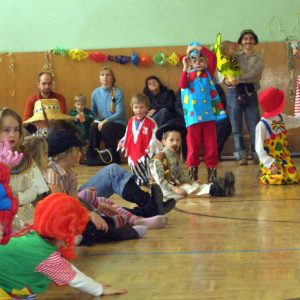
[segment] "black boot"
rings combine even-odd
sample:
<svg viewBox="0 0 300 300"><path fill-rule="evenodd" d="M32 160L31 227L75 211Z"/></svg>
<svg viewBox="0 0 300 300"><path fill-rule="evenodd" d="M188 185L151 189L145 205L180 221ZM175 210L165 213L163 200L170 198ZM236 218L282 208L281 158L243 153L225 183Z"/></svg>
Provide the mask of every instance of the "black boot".
<svg viewBox="0 0 300 300"><path fill-rule="evenodd" d="M190 166L189 168L189 172L190 180L194 180L194 181L198 180L198 166Z"/></svg>
<svg viewBox="0 0 300 300"><path fill-rule="evenodd" d="M208 172L207 179L208 183L212 183L216 181L217 177L217 172L215 167L210 167L212 168L208 168L207 171Z"/></svg>
<svg viewBox="0 0 300 300"><path fill-rule="evenodd" d="M225 172L224 178L218 177L216 179L211 185L210 190L210 194L211 196L220 197L224 197L233 196L235 192L235 186L234 188L235 182L234 174L231 172Z"/></svg>

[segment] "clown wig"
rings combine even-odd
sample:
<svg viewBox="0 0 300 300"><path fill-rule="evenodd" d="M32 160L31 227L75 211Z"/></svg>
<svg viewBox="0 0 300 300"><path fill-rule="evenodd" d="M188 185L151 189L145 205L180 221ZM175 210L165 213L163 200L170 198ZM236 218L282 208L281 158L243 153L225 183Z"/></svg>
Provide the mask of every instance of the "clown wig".
<svg viewBox="0 0 300 300"><path fill-rule="evenodd" d="M37 204L35 208L34 221L33 229L43 237L57 241L63 241L65 246L61 246L59 250L64 258L75 258L74 247L74 238L82 233L86 226L88 221L88 212L86 208L84 208L76 198L69 196L63 193L55 193L46 197Z"/></svg>

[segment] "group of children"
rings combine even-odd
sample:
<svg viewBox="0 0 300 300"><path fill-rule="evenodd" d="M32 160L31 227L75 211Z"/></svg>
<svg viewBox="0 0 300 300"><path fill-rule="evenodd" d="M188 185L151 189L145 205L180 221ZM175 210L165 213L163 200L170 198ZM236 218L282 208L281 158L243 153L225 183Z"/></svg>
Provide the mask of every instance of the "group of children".
<svg viewBox="0 0 300 300"><path fill-rule="evenodd" d="M126 293L126 289L115 289L100 285L82 273L65 259L74 258L74 245L89 245L107 240L111 241L142 238L148 229L163 228L167 222L165 214L174 207L175 201L191 194L201 197L213 196L222 197L233 196L235 192L235 179L232 172L225 172L224 178L218 177L216 170L218 163L215 122L225 116L214 82L214 75L216 64L215 54L196 42L188 45L187 56L183 58L183 69L179 84L182 90L182 103L186 127L173 122L168 123L158 128L155 122L147 116L149 101L143 93L132 96L131 105L134 115L129 121L125 135L119 142L118 148L124 151L135 180L131 180L131 175L126 175L126 185L134 193L140 195L145 200L138 200L142 210L132 210L121 207L103 194L97 193L100 189L92 184L99 180L99 175L77 190L77 175L71 170L79 164L82 148L86 146L87 134L87 123L93 120L92 114L85 107L85 98L82 94L75 98L75 108L71 112L79 128L71 124L63 114L56 112L62 120L52 121L50 110L56 105L44 103L40 108L36 107L36 114L31 121L40 122L38 127L47 129L47 141L39 136L23 137L23 125L20 116L12 110L3 107L0 112L0 195L0 289L0 298L10 299L14 297L25 298L43 292L51 281L59 285L68 284L92 295ZM286 129L300 126L300 118L288 116L281 113L284 106L284 93L276 88L271 87L260 93L259 100L263 115L256 128L256 151L260 160L261 176L259 181L263 184L283 184L298 183L299 177L287 147ZM204 159L208 172L208 183L201 183L198 179L199 154L201 145L204 149ZM186 165L181 152L182 137L187 134L188 151ZM16 214L13 226L22 230L12 237L11 227L12 217ZM137 184L150 186L151 195L138 189ZM19 273L14 272L17 266L23 265ZM42 115L39 120L37 114Z"/></svg>

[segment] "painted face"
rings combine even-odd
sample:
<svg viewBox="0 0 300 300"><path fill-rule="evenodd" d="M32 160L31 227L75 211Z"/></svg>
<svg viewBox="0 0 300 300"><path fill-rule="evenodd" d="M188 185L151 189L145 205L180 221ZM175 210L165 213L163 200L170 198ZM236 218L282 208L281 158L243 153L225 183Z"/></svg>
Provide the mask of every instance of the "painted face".
<svg viewBox="0 0 300 300"><path fill-rule="evenodd" d="M108 88L112 86L113 79L111 73L107 70L103 70L100 74L100 85L105 88Z"/></svg>
<svg viewBox="0 0 300 300"><path fill-rule="evenodd" d="M156 79L150 79L147 81L147 85L150 91L154 93L157 92L159 92L160 88L159 83Z"/></svg>
<svg viewBox="0 0 300 300"><path fill-rule="evenodd" d="M191 57L190 58L190 62L193 70L201 71L205 69L206 67L206 61L205 57L199 55L195 55Z"/></svg>
<svg viewBox="0 0 300 300"><path fill-rule="evenodd" d="M79 112L83 112L83 111L85 107L84 103L80 101L75 101L75 104L74 105L77 111Z"/></svg>
<svg viewBox="0 0 300 300"><path fill-rule="evenodd" d="M18 144L20 136L20 125L16 119L15 119L11 116L4 116L2 120L2 124L0 136L1 140L5 138L8 140L12 148L16 147L17 143Z"/></svg>
<svg viewBox="0 0 300 300"><path fill-rule="evenodd" d="M181 144L181 133L177 131L172 131L168 133L167 138L162 140L163 145L167 148L173 152L177 152L180 148Z"/></svg>
<svg viewBox="0 0 300 300"><path fill-rule="evenodd" d="M244 49L251 50L254 48L255 44L255 40L254 36L250 33L245 33L243 37L241 43Z"/></svg>
<svg viewBox="0 0 300 300"><path fill-rule="evenodd" d="M143 103L132 104L132 109L134 114L137 119L143 119L146 115L148 111L148 110L147 106Z"/></svg>
<svg viewBox="0 0 300 300"><path fill-rule="evenodd" d="M38 88L42 95L50 95L51 92L53 87L53 81L51 77L47 74L43 74L40 78L38 84Z"/></svg>

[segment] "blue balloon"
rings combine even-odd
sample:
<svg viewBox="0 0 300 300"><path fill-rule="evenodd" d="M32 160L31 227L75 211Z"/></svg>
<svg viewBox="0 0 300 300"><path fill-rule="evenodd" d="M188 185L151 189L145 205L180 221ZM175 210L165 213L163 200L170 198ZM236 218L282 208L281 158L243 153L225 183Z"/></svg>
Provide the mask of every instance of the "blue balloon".
<svg viewBox="0 0 300 300"><path fill-rule="evenodd" d="M139 62L139 58L135 52L133 52L130 59L132 64L136 66L137 66Z"/></svg>

